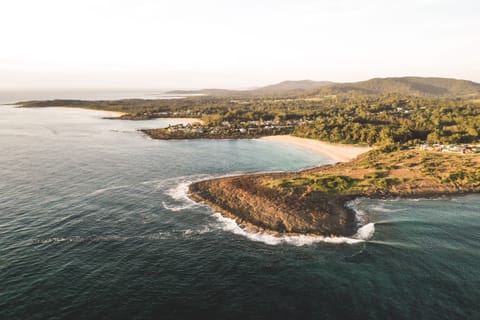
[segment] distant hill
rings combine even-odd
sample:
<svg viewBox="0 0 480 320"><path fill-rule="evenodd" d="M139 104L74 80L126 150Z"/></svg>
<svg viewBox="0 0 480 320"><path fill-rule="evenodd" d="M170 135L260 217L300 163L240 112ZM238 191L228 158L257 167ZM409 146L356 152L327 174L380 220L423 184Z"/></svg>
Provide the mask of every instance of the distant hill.
<svg viewBox="0 0 480 320"><path fill-rule="evenodd" d="M229 95L271 95L275 96L280 95L291 95L310 91L334 84L333 82L325 81L299 80L301 81L285 81L275 84L248 90L238 90L216 89L205 89L194 91L177 90L168 92L170 94L197 94L218 95L222 96Z"/></svg>
<svg viewBox="0 0 480 320"><path fill-rule="evenodd" d="M476 95L480 94L480 84L471 81L445 78L404 77L394 77L390 78L376 78L365 81L350 83L341 83L335 84L322 88L308 92L308 95L340 94L344 93L357 94L382 94L397 93L409 95L428 96L434 96L438 97L445 96L455 96Z"/></svg>
<svg viewBox="0 0 480 320"><path fill-rule="evenodd" d="M333 82L325 81L299 80L301 81L286 81L271 85L259 88L253 91L257 93L276 93L287 92L291 93L317 89L334 84Z"/></svg>
<svg viewBox="0 0 480 320"><path fill-rule="evenodd" d="M374 78L366 81L347 83L337 83L325 81L299 80L301 81L286 81L271 85L254 89L248 90L205 89L197 91L186 91L180 90L168 92L172 94L202 94L218 96L317 96L337 94L363 95L376 94L385 94L396 93L408 95L422 96L443 97L452 96L459 97L469 95L480 95L480 84L471 81L445 78L425 77L391 77L389 78Z"/></svg>

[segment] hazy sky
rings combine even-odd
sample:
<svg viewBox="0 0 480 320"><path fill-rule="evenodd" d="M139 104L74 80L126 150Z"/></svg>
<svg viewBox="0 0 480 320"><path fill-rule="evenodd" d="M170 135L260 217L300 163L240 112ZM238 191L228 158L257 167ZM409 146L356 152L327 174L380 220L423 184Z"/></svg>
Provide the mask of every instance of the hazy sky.
<svg viewBox="0 0 480 320"><path fill-rule="evenodd" d="M236 0L41 0L0 0L0 88L29 87L73 87L90 88L99 87L190 88L209 87L242 88L267 84L289 79L294 80L305 79L343 81L354 81L377 77L410 75L464 78L480 82L480 0Z"/></svg>

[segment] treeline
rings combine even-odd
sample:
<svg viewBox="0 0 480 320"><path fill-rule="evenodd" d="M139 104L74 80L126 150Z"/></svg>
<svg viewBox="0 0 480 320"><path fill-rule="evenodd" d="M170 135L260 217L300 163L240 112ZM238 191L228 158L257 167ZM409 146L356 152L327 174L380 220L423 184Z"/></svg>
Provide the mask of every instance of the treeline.
<svg viewBox="0 0 480 320"><path fill-rule="evenodd" d="M352 101L339 105L326 108L316 117L313 125L296 127L295 135L299 136L331 141L332 142L377 144L398 143L417 143L422 140L431 143L442 143L451 144L477 142L480 138L480 106L475 103L452 99L448 100L439 99L383 97L361 101Z"/></svg>

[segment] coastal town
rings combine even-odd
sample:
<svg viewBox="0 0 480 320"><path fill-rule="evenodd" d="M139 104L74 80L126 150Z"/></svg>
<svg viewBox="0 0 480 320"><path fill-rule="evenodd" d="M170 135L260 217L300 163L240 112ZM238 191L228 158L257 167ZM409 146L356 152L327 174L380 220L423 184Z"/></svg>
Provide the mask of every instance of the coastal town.
<svg viewBox="0 0 480 320"><path fill-rule="evenodd" d="M480 153L480 143L476 144L430 144L425 142L416 147L420 150L425 151L443 152L447 153L464 154L471 154Z"/></svg>
<svg viewBox="0 0 480 320"><path fill-rule="evenodd" d="M248 139L266 136L291 134L297 126L302 125L312 124L314 120L289 120L285 121L243 121L235 122L223 121L217 124L203 124L199 123L171 125L166 128L157 129L141 130L152 138L161 139L196 139L200 138L207 139L239 139L244 138Z"/></svg>

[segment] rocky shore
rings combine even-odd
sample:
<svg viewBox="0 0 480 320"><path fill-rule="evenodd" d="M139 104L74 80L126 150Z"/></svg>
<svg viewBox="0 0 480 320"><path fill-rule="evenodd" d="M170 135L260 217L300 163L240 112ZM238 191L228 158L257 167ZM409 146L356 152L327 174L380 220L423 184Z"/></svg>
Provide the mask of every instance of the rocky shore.
<svg viewBox="0 0 480 320"><path fill-rule="evenodd" d="M222 131L211 133L200 131L191 130L187 131L170 131L164 128L157 129L145 129L139 130L148 136L153 139L166 140L183 140L206 139L212 139L216 140L221 139L255 139L270 135L272 133L246 132L248 133L238 132Z"/></svg>
<svg viewBox="0 0 480 320"><path fill-rule="evenodd" d="M345 202L355 197L341 195L333 196L317 193L306 196L281 190L276 190L266 187L262 183L262 179L266 177L273 178L286 178L292 175L288 173L249 175L215 179L193 183L189 188L190 196L195 200L204 202L225 216L234 219L240 225L253 232L266 232L276 234L301 235L317 235L328 236L333 235L350 236L356 232L356 224L354 212L344 206Z"/></svg>
<svg viewBox="0 0 480 320"><path fill-rule="evenodd" d="M346 207L347 202L358 197L384 198L389 197L427 197L480 192L480 157L423 152L408 150L385 153L377 149L348 162L325 166L300 172L261 174L220 178L192 183L189 188L190 196L197 201L204 202L223 215L235 219L239 225L253 232L265 232L277 235L351 236L357 232L357 223L354 211Z"/></svg>

